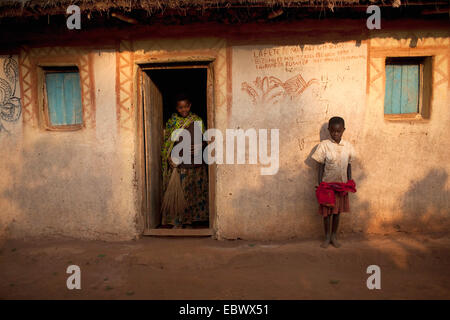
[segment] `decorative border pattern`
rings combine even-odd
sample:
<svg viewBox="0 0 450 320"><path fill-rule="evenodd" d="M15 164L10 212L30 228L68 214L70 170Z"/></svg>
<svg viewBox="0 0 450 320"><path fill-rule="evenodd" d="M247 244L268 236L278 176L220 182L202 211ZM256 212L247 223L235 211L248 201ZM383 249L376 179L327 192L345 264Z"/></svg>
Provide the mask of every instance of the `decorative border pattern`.
<svg viewBox="0 0 450 320"><path fill-rule="evenodd" d="M395 34L390 33L376 36L370 39L372 48L413 48L436 47L442 47L444 48L450 46L450 40L447 35L438 36L429 32L419 36L411 32L399 32Z"/></svg>
<svg viewBox="0 0 450 320"><path fill-rule="evenodd" d="M450 54L445 55L437 55L435 61L434 60L433 81L433 87L436 87L446 83L448 84L448 87L450 87L449 74L448 70L450 58L449 56ZM446 66L447 63L447 68Z"/></svg>
<svg viewBox="0 0 450 320"><path fill-rule="evenodd" d="M83 103L83 114L84 122L91 127L95 126L96 107L95 104L95 82L93 74L93 58L91 52L86 54L81 54L79 57L79 71L80 75L81 87Z"/></svg>
<svg viewBox="0 0 450 320"><path fill-rule="evenodd" d="M20 51L19 58L19 75L21 92L22 104L22 111L24 125L26 123L32 124L33 120L33 98L32 89L33 77L32 64L30 60L30 51L28 48L24 48Z"/></svg>
<svg viewBox="0 0 450 320"><path fill-rule="evenodd" d="M133 120L135 117L135 86L134 81L137 61L155 61L163 59L185 59L182 61L189 61L192 57L211 56L215 57L214 66L214 101L216 113L227 105L227 56L225 40L214 38L193 38L191 39L181 39L174 41L171 39L157 39L133 41L121 41L116 55L116 83L117 105L117 116L118 130L130 131L134 128Z"/></svg>
<svg viewBox="0 0 450 320"><path fill-rule="evenodd" d="M133 96L134 96L133 85L133 61L134 53L132 49L132 43L129 41L120 41L119 49L116 55L116 96L117 102L116 106L117 110L116 112L118 127L119 130L132 130L132 117L134 109Z"/></svg>
<svg viewBox="0 0 450 320"><path fill-rule="evenodd" d="M24 47L20 50L19 59L19 63L21 91L23 106L23 119L24 125L29 125L33 127L38 126L38 119L39 115L38 104L38 69L40 64L48 65L59 62L62 63L74 63L78 66L80 75L82 104L83 106L83 122L86 127L95 127L95 83L93 73L93 58L91 53L87 49L70 47L54 47L32 48Z"/></svg>
<svg viewBox="0 0 450 320"><path fill-rule="evenodd" d="M372 110L379 110L379 106L383 107L385 84L385 67L384 65L386 56L434 56L432 75L432 84L433 96L440 96L440 91L447 91L447 87L450 87L449 68L450 54L448 48L450 44L450 38L444 36L438 37L429 33L419 36L409 32L407 33L390 34L388 37L379 36L370 39L368 61L368 88L369 94L368 103ZM447 84L445 88L440 87Z"/></svg>

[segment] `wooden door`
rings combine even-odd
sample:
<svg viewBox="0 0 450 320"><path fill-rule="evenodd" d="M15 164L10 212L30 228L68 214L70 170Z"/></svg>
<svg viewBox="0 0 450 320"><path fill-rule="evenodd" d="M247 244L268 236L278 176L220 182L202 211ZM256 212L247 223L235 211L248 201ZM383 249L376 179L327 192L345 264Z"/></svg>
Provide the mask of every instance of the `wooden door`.
<svg viewBox="0 0 450 320"><path fill-rule="evenodd" d="M216 229L215 220L215 210L216 202L215 204L216 184L216 164L214 163L209 165L208 166L208 179L209 193L209 227L214 230ZM214 76L212 64L207 67L207 115L208 119L207 128L214 128L215 121L214 102Z"/></svg>
<svg viewBox="0 0 450 320"><path fill-rule="evenodd" d="M161 161L161 148L163 140L163 105L162 94L149 75L145 72L143 72L144 125L145 145L146 178L147 200L147 228L155 228L161 223L162 182Z"/></svg>

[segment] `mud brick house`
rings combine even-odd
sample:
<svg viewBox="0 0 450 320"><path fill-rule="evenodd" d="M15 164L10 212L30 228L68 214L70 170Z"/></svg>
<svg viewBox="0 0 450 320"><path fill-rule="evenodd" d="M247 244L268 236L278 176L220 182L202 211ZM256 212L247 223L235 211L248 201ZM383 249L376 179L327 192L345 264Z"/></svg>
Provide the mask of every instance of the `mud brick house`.
<svg viewBox="0 0 450 320"><path fill-rule="evenodd" d="M342 116L346 122L344 138L354 144L358 157L352 169L358 192L350 195L351 211L343 217L342 232L384 233L395 232L440 232L450 230L450 77L450 30L448 1L363 0L177 1L8 0L0 2L0 148L0 232L2 237L17 238L60 235L86 239L121 240L156 234L204 234L220 239L281 239L317 237L323 233L314 192L318 166L310 157L320 140L327 138L327 120L333 116ZM194 109L205 121L208 128L225 129L279 129L279 169L275 175L260 175L261 164L214 164L209 166L210 227L188 230L161 230L159 208L161 202L159 153L164 122L173 110L172 96L182 86L188 86L194 96ZM68 30L66 9L73 3L80 8L81 28ZM368 5L378 5L381 10L381 29L367 29Z"/></svg>

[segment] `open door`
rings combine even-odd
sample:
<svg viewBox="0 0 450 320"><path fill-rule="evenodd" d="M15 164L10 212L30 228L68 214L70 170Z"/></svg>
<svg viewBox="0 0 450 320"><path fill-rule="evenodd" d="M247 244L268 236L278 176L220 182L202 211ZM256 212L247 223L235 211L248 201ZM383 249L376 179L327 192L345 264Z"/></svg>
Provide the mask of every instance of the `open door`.
<svg viewBox="0 0 450 320"><path fill-rule="evenodd" d="M217 167L216 163L211 163L213 164L208 165L208 170L209 182L208 181L209 188L209 227L212 232L215 232L216 228L215 221L215 210L216 202L215 204L216 177L216 173ZM207 126L209 128L214 128L215 118L214 120L215 115L213 105L214 107L214 75L212 66L208 64L207 73L207 117L208 121Z"/></svg>
<svg viewBox="0 0 450 320"><path fill-rule="evenodd" d="M164 125L176 110L176 97L178 92L184 92L188 93L193 103L191 111L202 118L207 128L214 128L214 94L212 66L210 62L186 62L182 63L152 64L142 65L140 72L141 76L142 114L142 142L141 146L142 156L142 172L145 172L142 181L146 185L143 194L143 214L145 222L145 229L143 235L154 236L209 236L213 234L215 211L216 165L208 165L208 187L209 207L208 220L193 221L190 228L177 229L161 223L161 208L163 196L161 162L161 151L164 135Z"/></svg>
<svg viewBox="0 0 450 320"><path fill-rule="evenodd" d="M146 72L142 72L143 78L144 126L144 131L146 183L147 190L146 195L147 206L146 223L146 228L155 228L160 224L161 218L162 186L161 163L161 150L163 139L163 101L161 92Z"/></svg>

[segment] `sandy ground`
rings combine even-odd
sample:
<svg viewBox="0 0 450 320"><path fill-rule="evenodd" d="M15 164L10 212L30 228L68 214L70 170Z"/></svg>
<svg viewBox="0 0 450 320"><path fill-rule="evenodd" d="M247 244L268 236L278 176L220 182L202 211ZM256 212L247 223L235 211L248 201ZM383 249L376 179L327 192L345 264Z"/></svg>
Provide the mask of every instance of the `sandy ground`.
<svg viewBox="0 0 450 320"><path fill-rule="evenodd" d="M66 239L36 239L24 241L12 240L1 243L0 253L0 299L7 299L332 299L450 299L450 237L443 235L417 235L399 233L385 236L371 236L353 235L341 236L342 248L321 249L319 239L304 241L261 242L237 240L231 241L220 241L209 238L169 238L147 237L134 241L113 243L98 241L85 241ZM81 290L68 290L66 286L67 277L66 268L73 263L81 268ZM367 267L374 264L381 267L381 290L367 290L366 281L369 276L366 272Z"/></svg>

